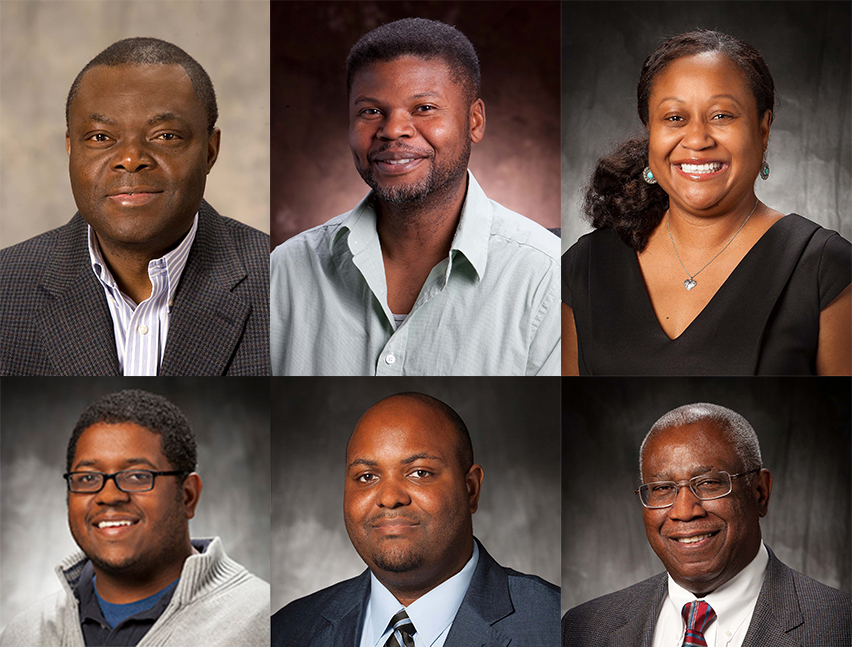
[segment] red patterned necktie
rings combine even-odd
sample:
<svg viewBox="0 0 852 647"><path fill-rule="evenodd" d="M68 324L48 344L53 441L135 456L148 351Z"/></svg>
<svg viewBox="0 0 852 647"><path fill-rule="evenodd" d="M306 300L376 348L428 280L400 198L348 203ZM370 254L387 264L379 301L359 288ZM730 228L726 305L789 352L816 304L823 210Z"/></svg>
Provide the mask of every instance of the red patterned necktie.
<svg viewBox="0 0 852 647"><path fill-rule="evenodd" d="M716 617L716 613L709 604L703 601L695 601L684 605L682 611L682 616L686 624L686 631L682 647L707 647L707 643L704 636L704 632L707 627Z"/></svg>

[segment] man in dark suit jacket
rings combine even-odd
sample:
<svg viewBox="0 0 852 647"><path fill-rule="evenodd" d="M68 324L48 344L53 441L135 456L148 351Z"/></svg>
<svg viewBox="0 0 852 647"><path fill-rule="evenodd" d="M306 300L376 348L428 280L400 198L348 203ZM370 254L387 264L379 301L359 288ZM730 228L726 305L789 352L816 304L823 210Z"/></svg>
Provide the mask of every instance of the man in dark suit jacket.
<svg viewBox="0 0 852 647"><path fill-rule="evenodd" d="M66 146L72 187L78 212L67 225L1 251L0 266L0 375L269 375L269 312L268 235L221 216L203 200L206 177L218 157L220 130L214 126L218 113L212 83L202 67L180 48L154 38L130 38L115 43L92 60L75 79L68 96Z"/></svg>
<svg viewBox="0 0 852 647"><path fill-rule="evenodd" d="M423 394L405 393L381 400L361 418L347 445L344 502L345 525L354 547L369 568L359 576L290 603L272 617L272 644L277 647L356 647L366 642L382 646L413 645L420 620L446 614L446 622L438 623L424 639L442 647L553 646L558 642L559 589L535 576L522 574L498 565L473 535L471 516L477 509L483 469L475 463L469 435L462 419L446 404ZM389 613L381 616L377 609L390 599Z"/></svg>
<svg viewBox="0 0 852 647"><path fill-rule="evenodd" d="M852 644L852 597L787 568L761 541L759 519L766 514L772 485L771 473L761 467L760 450L755 432L741 415L718 405L700 403L677 408L656 421L640 448L640 469L644 483L639 490L648 540L668 571L620 591L596 599L569 610L562 620L562 647L652 647L679 634L684 640L694 632L690 644L731 645L750 647L809 647ZM706 603L710 610L705 623L689 624ZM732 632L713 642L716 630ZM675 600L686 600L683 610ZM717 618L713 603L721 610Z"/></svg>

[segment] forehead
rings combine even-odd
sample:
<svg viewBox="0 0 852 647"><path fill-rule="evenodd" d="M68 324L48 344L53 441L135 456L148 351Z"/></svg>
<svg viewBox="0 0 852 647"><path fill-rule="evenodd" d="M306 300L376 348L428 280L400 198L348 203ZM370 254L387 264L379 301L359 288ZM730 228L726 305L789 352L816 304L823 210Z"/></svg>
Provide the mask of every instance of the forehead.
<svg viewBox="0 0 852 647"><path fill-rule="evenodd" d="M447 460L455 457L458 443L457 433L444 416L425 404L404 397L380 403L367 412L359 422L349 441L347 448L347 463L358 458L392 463L417 454L427 454Z"/></svg>
<svg viewBox="0 0 852 647"><path fill-rule="evenodd" d="M647 442L643 457L643 479L671 478L676 479L687 478L713 469L718 470L737 471L739 462L735 449L728 437L714 422L702 421L678 427L674 427L660 431Z"/></svg>
<svg viewBox="0 0 852 647"><path fill-rule="evenodd" d="M406 55L387 61L377 61L367 64L354 74L350 96L350 102L354 102L360 97L369 96L375 98L385 98L380 95L401 95L407 97L430 93L449 98L461 99L463 92L462 84L455 77L449 64L441 58L424 58Z"/></svg>
<svg viewBox="0 0 852 647"><path fill-rule="evenodd" d="M188 120L202 120L206 125L206 113L194 90L191 81L182 66L177 64L163 65L148 65L129 64L116 66L95 66L84 74L69 110L69 119L87 118L94 113L115 119L156 114L171 113Z"/></svg>
<svg viewBox="0 0 852 647"><path fill-rule="evenodd" d="M698 54L681 57L668 64L654 79L651 91L651 103L673 96L682 100L699 99L722 94L732 95L740 102L750 101L756 103L744 73L728 56L721 52L705 52Z"/></svg>
<svg viewBox="0 0 852 647"><path fill-rule="evenodd" d="M130 421L121 423L97 423L85 429L80 436L77 443L72 468L82 461L93 462L104 465L115 464L137 459L144 459L156 465L162 465L165 460L162 450L161 436Z"/></svg>

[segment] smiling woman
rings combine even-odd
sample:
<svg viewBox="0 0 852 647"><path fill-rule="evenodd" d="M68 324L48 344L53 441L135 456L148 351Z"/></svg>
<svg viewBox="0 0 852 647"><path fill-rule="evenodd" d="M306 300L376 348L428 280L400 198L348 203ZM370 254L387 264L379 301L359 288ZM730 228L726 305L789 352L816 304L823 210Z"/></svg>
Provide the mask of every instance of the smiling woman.
<svg viewBox="0 0 852 647"><path fill-rule="evenodd" d="M645 60L638 83L638 112L648 136L627 141L599 161L586 190L584 213L597 231L581 238L563 257L563 374L679 375L850 374L852 367L851 245L839 235L795 214L786 216L758 200L754 187L758 175L765 180L771 172L765 158L775 106L775 83L761 54L748 43L723 33L699 30L669 38Z"/></svg>

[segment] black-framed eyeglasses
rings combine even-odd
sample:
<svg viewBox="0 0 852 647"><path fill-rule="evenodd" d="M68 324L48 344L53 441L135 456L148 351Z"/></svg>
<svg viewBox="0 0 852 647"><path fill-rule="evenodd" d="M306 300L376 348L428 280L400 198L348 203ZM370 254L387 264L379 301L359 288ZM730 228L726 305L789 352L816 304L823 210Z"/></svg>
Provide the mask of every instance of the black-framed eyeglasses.
<svg viewBox="0 0 852 647"><path fill-rule="evenodd" d="M79 471L66 473L62 476L66 479L68 491L75 493L82 493L93 494L101 491L108 480L112 479L119 490L126 492L143 492L153 490L157 476L185 476L188 472L180 471L159 471L139 469L131 469L109 474L93 471Z"/></svg>
<svg viewBox="0 0 852 647"><path fill-rule="evenodd" d="M734 479L749 475L760 471L762 467L738 474L731 474L726 471L715 471L693 477L688 480L679 482L669 481L654 482L641 485L633 494L639 494L642 504L647 508L653 509L666 508L674 505L681 487L687 486L698 499L703 501L721 498L731 493Z"/></svg>

